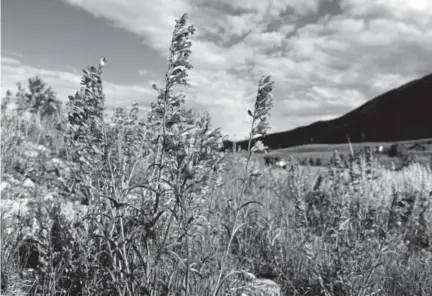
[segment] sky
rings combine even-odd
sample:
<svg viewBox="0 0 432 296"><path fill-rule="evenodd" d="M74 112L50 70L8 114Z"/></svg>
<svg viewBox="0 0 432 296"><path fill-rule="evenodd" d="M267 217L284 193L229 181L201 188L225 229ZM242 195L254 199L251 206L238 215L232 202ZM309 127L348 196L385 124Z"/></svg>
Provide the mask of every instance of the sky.
<svg viewBox="0 0 432 296"><path fill-rule="evenodd" d="M432 0L254 0L1 0L1 92L2 98L8 89L16 91L16 83L20 82L25 86L28 78L38 75L53 89L64 102L80 88L82 69L89 65L97 65L102 55L108 59L103 76L107 108L128 107L137 100L145 113L157 96L150 83L155 80L161 86L167 66L168 51L175 23L184 13L188 14L188 25L194 25L196 33L192 38L192 54L190 61L194 68L189 72L190 88L186 89L187 106L201 113L206 111L210 113L214 127L219 127L233 139L242 139L248 136L251 122L246 110L253 108L259 80L263 75L272 75L275 85L270 123L272 132L285 131L321 120L336 118L387 91L432 72Z"/></svg>

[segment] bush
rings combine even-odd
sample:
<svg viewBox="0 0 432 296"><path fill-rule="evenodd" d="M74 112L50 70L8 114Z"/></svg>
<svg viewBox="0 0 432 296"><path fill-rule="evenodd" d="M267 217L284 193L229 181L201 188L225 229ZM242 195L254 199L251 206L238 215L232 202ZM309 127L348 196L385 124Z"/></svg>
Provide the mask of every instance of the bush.
<svg viewBox="0 0 432 296"><path fill-rule="evenodd" d="M392 144L390 147L388 154L389 157L403 157L407 155L408 153L408 151L404 144Z"/></svg>
<svg viewBox="0 0 432 296"><path fill-rule="evenodd" d="M61 110L62 103L57 97L50 87L48 87L42 80L42 79L37 76L28 79L28 86L29 90L27 92L19 83L18 86L19 90L17 94L17 110L21 115L25 112L29 112L36 115L42 119L51 116L55 116L60 114Z"/></svg>

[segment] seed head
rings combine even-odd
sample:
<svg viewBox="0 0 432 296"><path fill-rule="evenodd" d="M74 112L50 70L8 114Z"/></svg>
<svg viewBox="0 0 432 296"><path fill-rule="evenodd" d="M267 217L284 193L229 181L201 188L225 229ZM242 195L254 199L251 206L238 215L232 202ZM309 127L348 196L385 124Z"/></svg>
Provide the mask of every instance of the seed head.
<svg viewBox="0 0 432 296"><path fill-rule="evenodd" d="M269 129L269 113L272 106L272 93L274 81L271 81L271 76L263 77L259 82L258 94L256 98L254 112L248 111L249 115L253 118L253 125L252 130L251 137L260 136L264 137L267 133Z"/></svg>
<svg viewBox="0 0 432 296"><path fill-rule="evenodd" d="M99 65L100 68L104 67L107 62L107 59L104 57L103 56L100 60Z"/></svg>

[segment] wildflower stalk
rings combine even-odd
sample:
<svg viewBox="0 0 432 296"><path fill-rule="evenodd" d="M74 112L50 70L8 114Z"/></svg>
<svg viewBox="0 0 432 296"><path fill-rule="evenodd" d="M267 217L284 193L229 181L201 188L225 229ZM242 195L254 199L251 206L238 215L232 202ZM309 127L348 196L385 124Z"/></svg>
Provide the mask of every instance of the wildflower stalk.
<svg viewBox="0 0 432 296"><path fill-rule="evenodd" d="M168 70L165 76L165 88L159 89L155 84L151 85L158 93L157 101L153 104L148 117L147 125L152 131L152 139L154 160L150 167L150 179L149 194L152 198L151 215L158 218L165 212L164 219L169 223L162 226L166 231L161 230L162 235L156 246L155 262L152 277L152 286L156 286L158 267L162 254L166 252L165 245L175 231L179 231L185 252L185 293L190 295L190 266L191 260L189 248L188 227L199 209L202 195L206 193L212 180L219 174L222 169L221 161L223 154L218 152L223 144L220 129L210 130L210 117L206 115L200 118L193 112L181 107L185 102L185 95L179 92L174 95L173 90L175 86L181 86L188 87L187 78L187 71L193 67L189 62L191 43L188 38L196 32L193 26L186 27L187 13L176 23L171 44L168 62ZM175 221L179 221L179 225L174 225ZM176 258L182 258L176 254ZM171 254L175 252L169 250Z"/></svg>
<svg viewBox="0 0 432 296"><path fill-rule="evenodd" d="M271 81L271 76L269 76L260 78L258 92L256 99L253 113L248 109L248 113L252 118L251 129L248 144L248 154L246 162L246 168L244 180L239 199L241 203L250 177L255 174L249 174L249 165L252 155L256 152L260 152L265 151L266 148L261 140L256 140L258 137L265 137L269 129L269 113L272 106L272 93L274 81ZM217 296L224 282L232 273L230 273L223 278L223 275L225 271L225 264L233 240L236 234L245 223L241 224L237 227L237 222L241 210L250 204L255 203L261 205L261 203L254 201L249 201L251 202L244 203L237 209L232 228L230 237L222 259L219 275L213 295ZM252 147L252 143L254 138L256 141Z"/></svg>
<svg viewBox="0 0 432 296"><path fill-rule="evenodd" d="M105 101L105 96L103 92L102 81L101 77L103 68L102 62L97 69L92 66L88 66L84 71L84 75L81 82L83 86L80 91L73 96L69 96L68 111L68 120L66 128L67 133L66 140L71 151L72 160L80 164L80 172L87 172L82 177L79 185L92 186L92 180L93 174L97 174L99 165L103 155L103 127L103 113ZM101 60L105 63L107 59L103 58Z"/></svg>
<svg viewBox="0 0 432 296"><path fill-rule="evenodd" d="M172 87L178 85L189 86L187 82L187 75L186 70L193 68L188 60L191 53L191 42L188 40L190 35L194 34L195 30L193 26L186 27L187 14L184 14L178 22L176 19L176 25L173 34L170 51L168 70L165 76L165 89L158 89L155 83L151 86L159 92L157 103L152 105L152 109L150 121L158 121L159 125L159 133L157 139L157 147L155 159L156 164L153 170L152 178L156 176L156 194L153 213L157 213L160 200L160 188L163 170L166 143L166 139L168 135L167 126L167 121L171 119L178 111L185 98L183 94L172 96Z"/></svg>
<svg viewBox="0 0 432 296"><path fill-rule="evenodd" d="M179 110L181 105L185 102L183 94L172 95L172 88L177 85L189 86L187 82L187 74L186 70L193 68L188 60L191 53L191 42L188 40L190 35L194 34L195 30L193 26L186 27L187 14L184 14L176 23L171 44L168 62L168 70L165 76L165 89L158 89L155 83L151 86L159 92L158 98L156 103L152 105L152 109L150 113L149 120L150 125L159 126L155 131L157 136L156 140L155 163L151 177L156 188L154 191L155 199L152 212L154 216L159 214L159 210L160 200L165 191L161 189L161 185L164 173L164 169L166 164L165 158L168 151L167 139L169 136L168 122L177 121L175 117ZM157 276L155 268L153 276L153 286L156 285ZM155 266L157 266L161 252L160 247L156 259ZM168 230L171 225L167 225ZM173 219L169 219L170 223Z"/></svg>

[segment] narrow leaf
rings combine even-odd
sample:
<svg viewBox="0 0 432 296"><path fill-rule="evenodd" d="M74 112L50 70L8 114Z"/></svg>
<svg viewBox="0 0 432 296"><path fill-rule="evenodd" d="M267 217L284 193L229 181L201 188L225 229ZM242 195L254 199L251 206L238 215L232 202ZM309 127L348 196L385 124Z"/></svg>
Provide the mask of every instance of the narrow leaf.
<svg viewBox="0 0 432 296"><path fill-rule="evenodd" d="M251 204L257 204L263 207L264 207L263 204L257 201L250 201L245 203L237 210L239 211L243 208Z"/></svg>

